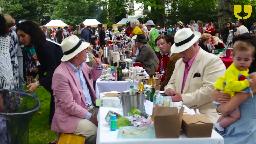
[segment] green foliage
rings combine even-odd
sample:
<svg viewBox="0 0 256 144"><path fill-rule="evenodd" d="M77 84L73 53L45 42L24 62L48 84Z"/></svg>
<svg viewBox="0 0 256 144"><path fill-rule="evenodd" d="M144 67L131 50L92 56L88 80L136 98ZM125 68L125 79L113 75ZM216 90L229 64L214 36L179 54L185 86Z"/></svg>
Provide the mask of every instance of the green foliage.
<svg viewBox="0 0 256 144"><path fill-rule="evenodd" d="M235 17L233 15L233 4L240 4L242 5L247 4L251 4L253 7L253 12L251 17L247 21L251 23L256 16L256 0L232 0L228 1L218 0L75 0L25 0L0 0L0 5L1 9L4 13L8 13L18 20L23 19L27 19L34 20L42 24L44 24L51 19L60 19L67 23L72 25L76 25L82 22L88 18L96 18L101 22L109 25L113 24L117 22L123 18L128 14L133 14L133 10L129 9L129 3L135 1L144 4L144 14L147 15L146 20L151 19L158 25L173 24L180 20L186 23L193 19L196 20L201 20L205 22L210 21L208 20L214 21L218 20L224 22L230 19L235 21ZM166 8L168 5L168 14L166 14ZM152 10L147 10L149 6ZM229 3L229 7L227 6Z"/></svg>
<svg viewBox="0 0 256 144"><path fill-rule="evenodd" d="M27 1L21 0L11 0L7 1L1 0L1 7L3 8L3 12L6 13L8 13L18 20L25 19L33 20L39 22L41 22L44 18L45 17L51 15L51 12L54 5L54 1L50 0L25 0Z"/></svg>
<svg viewBox="0 0 256 144"><path fill-rule="evenodd" d="M123 18L126 17L126 11L125 7L127 5L125 5L126 3L122 1L118 0L108 0L108 5L109 3L108 8L109 19L108 21L109 23L113 23L113 24L118 22L119 21Z"/></svg>
<svg viewBox="0 0 256 144"><path fill-rule="evenodd" d="M180 20L186 23L193 19L196 20L200 20L204 21L215 20L217 17L217 0L136 0L137 2L141 2L146 6L144 6L146 9L149 5L151 7L151 11L146 10L145 13L147 15L148 19L152 19L153 20L159 25L169 24L173 24ZM168 4L169 6L169 12L167 15L165 9Z"/></svg>
<svg viewBox="0 0 256 144"><path fill-rule="evenodd" d="M50 18L55 19L61 19L65 21L66 23L74 25L78 24L84 21L85 19L90 18L96 18L99 10L99 0L78 0L75 2L72 0L57 0L57 4L54 9L53 16Z"/></svg>
<svg viewBox="0 0 256 144"><path fill-rule="evenodd" d="M136 108L132 108L129 113L131 115L141 115L141 111L140 110Z"/></svg>
<svg viewBox="0 0 256 144"><path fill-rule="evenodd" d="M128 118L124 117L119 117L117 120L117 127L119 128L127 126L130 126L131 124L131 123Z"/></svg>
<svg viewBox="0 0 256 144"><path fill-rule="evenodd" d="M29 143L32 144L45 144L56 139L56 134L52 131L50 129L49 122L48 122L50 103L50 95L44 88L40 87L36 90L36 95L38 96L40 100L41 106L38 112L37 112L33 115L32 120L30 123L29 132Z"/></svg>
<svg viewBox="0 0 256 144"><path fill-rule="evenodd" d="M209 20L213 21L217 19L217 7L216 0L177 0L171 5L175 8L173 9L172 10L172 19L175 20L171 22L174 23L180 20L186 23L193 19L194 20L201 20L205 22L209 21Z"/></svg>

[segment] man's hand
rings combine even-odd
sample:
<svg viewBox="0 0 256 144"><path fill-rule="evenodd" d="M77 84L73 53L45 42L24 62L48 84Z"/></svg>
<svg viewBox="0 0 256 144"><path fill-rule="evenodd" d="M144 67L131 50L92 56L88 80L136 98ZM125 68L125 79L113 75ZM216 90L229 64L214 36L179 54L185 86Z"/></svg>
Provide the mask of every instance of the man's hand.
<svg viewBox="0 0 256 144"><path fill-rule="evenodd" d="M176 92L174 96L172 96L172 100L173 102L177 102L182 101L182 95L181 94Z"/></svg>
<svg viewBox="0 0 256 144"><path fill-rule="evenodd" d="M103 55L103 53L104 53L102 48L100 48L98 52L98 58L100 58L100 60Z"/></svg>
<svg viewBox="0 0 256 144"><path fill-rule="evenodd" d="M169 88L165 90L165 94L169 96L174 96L176 93L176 91L172 89Z"/></svg>
<svg viewBox="0 0 256 144"><path fill-rule="evenodd" d="M97 126L98 126L98 122L97 118L98 112L98 108L94 108L92 112L91 111L92 115L92 117L91 115L90 121L96 125Z"/></svg>

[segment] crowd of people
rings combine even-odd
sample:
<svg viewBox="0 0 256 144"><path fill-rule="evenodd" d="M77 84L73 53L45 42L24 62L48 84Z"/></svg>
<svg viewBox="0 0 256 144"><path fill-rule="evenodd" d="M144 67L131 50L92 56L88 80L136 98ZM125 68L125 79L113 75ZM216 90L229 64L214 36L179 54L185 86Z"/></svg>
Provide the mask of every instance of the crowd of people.
<svg viewBox="0 0 256 144"><path fill-rule="evenodd" d="M96 143L98 109L95 104L96 97L94 87L94 83L101 75L104 63L102 52L105 47L114 49L127 48L130 57L134 57L134 62L140 63L149 76L157 75L160 80L160 88L176 102L181 101L190 108L199 109L200 113L207 115L215 124L216 131L220 133L224 138L225 143L253 143L256 136L255 117L256 113L255 104L256 98L252 96L256 91L256 80L252 73L255 72L256 23L248 30L244 25L244 21L240 20L235 24L227 22L222 30L218 30L212 21L204 25L202 21L191 20L189 24L178 21L175 25L161 28L151 20L141 24L139 20L133 20L118 29L105 29L101 23L95 28L81 24L74 30L70 27L51 29L41 26L30 20L26 20L16 23L10 15L1 15L0 15L0 89L17 90L22 89L23 84L27 83L28 92L34 92L39 85L43 86L51 95L49 123L52 130L58 133L72 133L85 136L88 143ZM233 63L227 70L223 62L214 52L219 49L225 49L233 46ZM85 62L91 50L94 55L91 66ZM0 116L0 137L5 134L3 130L4 118ZM2 111L0 96L0 112Z"/></svg>

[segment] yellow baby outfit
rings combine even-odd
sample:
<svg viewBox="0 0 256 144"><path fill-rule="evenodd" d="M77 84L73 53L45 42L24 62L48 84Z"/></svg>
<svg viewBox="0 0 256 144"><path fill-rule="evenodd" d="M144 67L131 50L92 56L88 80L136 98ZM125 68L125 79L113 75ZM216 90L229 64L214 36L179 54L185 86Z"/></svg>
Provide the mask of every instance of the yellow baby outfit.
<svg viewBox="0 0 256 144"><path fill-rule="evenodd" d="M223 91L225 93L230 94L230 96L234 96L235 92L240 92L244 90L250 86L248 79L249 75L249 69L245 70L246 71L241 71L237 69L233 63L232 63L225 72L224 76L218 78L214 84L215 89Z"/></svg>

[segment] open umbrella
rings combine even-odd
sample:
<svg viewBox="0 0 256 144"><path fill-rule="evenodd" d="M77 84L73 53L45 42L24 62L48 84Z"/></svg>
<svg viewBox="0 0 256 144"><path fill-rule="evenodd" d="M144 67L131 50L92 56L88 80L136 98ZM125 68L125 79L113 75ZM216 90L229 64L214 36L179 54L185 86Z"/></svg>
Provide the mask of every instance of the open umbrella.
<svg viewBox="0 0 256 144"><path fill-rule="evenodd" d="M45 26L51 28L55 28L60 27L64 28L62 27L69 26L61 20L52 20L45 25Z"/></svg>
<svg viewBox="0 0 256 144"><path fill-rule="evenodd" d="M98 24L102 24L100 22L95 19L87 19L82 23L86 26L93 26L94 27L98 25Z"/></svg>

